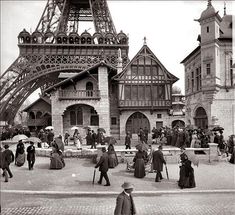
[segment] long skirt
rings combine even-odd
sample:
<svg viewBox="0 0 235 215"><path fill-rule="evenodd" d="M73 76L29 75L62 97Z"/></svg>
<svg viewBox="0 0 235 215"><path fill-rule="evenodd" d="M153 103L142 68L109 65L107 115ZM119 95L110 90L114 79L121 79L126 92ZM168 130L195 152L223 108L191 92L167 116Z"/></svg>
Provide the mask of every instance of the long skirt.
<svg viewBox="0 0 235 215"><path fill-rule="evenodd" d="M135 168L134 172L134 176L138 178L142 178L145 177L146 173L145 172L145 166L144 161L141 157L141 159L137 159L134 166Z"/></svg>
<svg viewBox="0 0 235 215"><path fill-rule="evenodd" d="M183 165L180 169L180 176L178 184L179 187L183 189L184 188L192 188L196 187L196 185L194 175L194 171L192 168L192 171L190 171L188 176L186 176L185 172L186 174L185 168Z"/></svg>
<svg viewBox="0 0 235 215"><path fill-rule="evenodd" d="M118 162L117 157L115 153L110 154L108 156L108 160L109 168L113 168L117 166L118 164Z"/></svg>
<svg viewBox="0 0 235 215"><path fill-rule="evenodd" d="M15 158L15 162L18 167L19 165L19 167L24 165L25 161L25 153L21 154L19 153L17 157Z"/></svg>
<svg viewBox="0 0 235 215"><path fill-rule="evenodd" d="M53 153L50 159L51 159L50 165L50 169L62 169L65 165L64 161L62 157L62 156L57 153Z"/></svg>
<svg viewBox="0 0 235 215"><path fill-rule="evenodd" d="M78 138L74 138L74 143L77 148L77 149L81 149L81 143L79 139Z"/></svg>

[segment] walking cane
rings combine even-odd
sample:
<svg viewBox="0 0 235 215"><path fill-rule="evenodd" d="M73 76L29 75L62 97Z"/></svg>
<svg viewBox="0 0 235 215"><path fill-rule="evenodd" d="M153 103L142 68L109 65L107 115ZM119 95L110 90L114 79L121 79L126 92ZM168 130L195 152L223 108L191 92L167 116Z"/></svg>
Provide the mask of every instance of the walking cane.
<svg viewBox="0 0 235 215"><path fill-rule="evenodd" d="M96 170L97 169L94 169L93 178L92 184L94 185L95 178Z"/></svg>
<svg viewBox="0 0 235 215"><path fill-rule="evenodd" d="M167 170L167 165L165 163L165 168L168 181L169 180L168 169Z"/></svg>

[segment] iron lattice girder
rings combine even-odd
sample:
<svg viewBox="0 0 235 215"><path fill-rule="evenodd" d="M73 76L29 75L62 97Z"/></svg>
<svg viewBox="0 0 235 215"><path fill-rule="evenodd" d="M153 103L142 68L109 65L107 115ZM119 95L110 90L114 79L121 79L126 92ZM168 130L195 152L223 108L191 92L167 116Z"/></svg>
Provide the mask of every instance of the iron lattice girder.
<svg viewBox="0 0 235 215"><path fill-rule="evenodd" d="M23 103L29 95L39 88L41 84L39 80L36 80L36 81L29 84L24 87L18 89L13 92L15 93L6 100L6 101L1 104L1 109L0 107L1 114L0 116L1 120L6 120L9 122L13 122L15 116L17 112Z"/></svg>
<svg viewBox="0 0 235 215"><path fill-rule="evenodd" d="M21 105L27 97L25 92L30 91L34 83L38 83L37 88L33 87L34 90L40 87L44 90L45 89L58 81L57 77L61 71L69 72L70 71L81 71L96 64L102 60L104 60L115 67L117 66L118 51L118 47L123 49L122 55L124 66L128 60L128 46L111 46L107 47L98 45L97 45L96 49L94 45L89 48L87 46L75 45L52 45L24 44L20 44L20 55L17 59L3 75L0 80L5 79L9 82L5 83L3 88L1 85L1 92L0 97L1 101L6 101L1 104L0 109L2 113L10 113L13 118ZM6 79L8 77L10 73L16 76L14 79ZM11 106L15 103L15 107Z"/></svg>
<svg viewBox="0 0 235 215"><path fill-rule="evenodd" d="M83 50L80 45L78 49L73 45L69 48L61 46L55 46L45 45L41 46L41 49L35 45L19 45L21 54L17 59L3 75L1 78L1 80L5 79L9 83L4 83L4 86L1 86L1 91L0 98L1 100L14 89L18 87L21 87L38 78L45 75L59 71L68 70L82 70L95 64L105 59L110 65L117 66L117 48L115 49L110 48L105 50L97 46L97 50L93 48L89 50L85 46ZM122 55L123 59L124 66L128 61L127 50L124 50ZM16 78L12 78L7 79L8 73L14 74ZM44 54L46 49L48 50L48 54ZM60 54L64 52L68 54Z"/></svg>
<svg viewBox="0 0 235 215"><path fill-rule="evenodd" d="M78 33L78 25L79 27L78 21L93 21L94 23L95 31L103 34L108 33L112 33L115 35L117 35L115 27L113 23L111 15L106 0L48 0L45 8L41 18L36 29L36 31L43 33L50 31L56 34L61 31L66 32L71 31L69 32L74 32Z"/></svg>
<svg viewBox="0 0 235 215"><path fill-rule="evenodd" d="M1 90L0 95L1 105L0 103L1 118L12 120L15 116L17 111L28 96L34 91L39 88L43 90L59 81L58 76L61 71L69 72L70 71L80 71L92 66L103 60L115 67L117 66L118 58L118 50L120 48L124 67L128 61L128 37L122 32L117 34L110 14L106 0L48 0L42 16L34 33L30 34L25 29L18 35L19 43L20 55L0 78L1 80L0 86ZM94 21L96 33L92 36L86 31L79 36L78 33L78 21ZM74 23L72 27L70 26L72 22Z"/></svg>

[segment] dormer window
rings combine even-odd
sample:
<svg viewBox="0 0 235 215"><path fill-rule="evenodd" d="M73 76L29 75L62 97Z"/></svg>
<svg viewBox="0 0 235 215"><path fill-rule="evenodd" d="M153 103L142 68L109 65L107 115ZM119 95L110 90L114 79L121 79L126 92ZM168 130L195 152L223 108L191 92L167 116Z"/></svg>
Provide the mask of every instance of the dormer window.
<svg viewBox="0 0 235 215"><path fill-rule="evenodd" d="M207 28L207 33L209 33L209 29L210 30L208 25Z"/></svg>

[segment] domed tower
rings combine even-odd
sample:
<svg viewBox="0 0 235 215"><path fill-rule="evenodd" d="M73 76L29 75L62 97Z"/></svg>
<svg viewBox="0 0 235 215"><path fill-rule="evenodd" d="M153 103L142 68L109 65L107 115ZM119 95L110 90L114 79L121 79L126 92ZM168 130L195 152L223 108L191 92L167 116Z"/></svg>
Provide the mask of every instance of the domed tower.
<svg viewBox="0 0 235 215"><path fill-rule="evenodd" d="M218 125L222 126L224 129L224 138L235 132L235 125L234 121L235 117L235 100L234 96L235 90L235 76L233 67L232 36L232 16L226 14L226 6L222 19L213 6L210 0L208 0L207 8L202 12L200 18L196 20L200 23L201 28L200 37L200 45L190 53L181 63L183 63L185 67L185 82L186 112L185 114L187 123L196 127L205 128L212 128Z"/></svg>
<svg viewBox="0 0 235 215"><path fill-rule="evenodd" d="M211 0L208 0L208 4L206 9L202 12L200 17L197 21L200 23L201 27L201 60L202 82L202 89L207 90L215 90L217 86L221 85L220 80L220 73L219 69L220 65L219 66L220 60L220 51L218 41L219 36L220 38L220 24L222 20L222 19L211 3Z"/></svg>

